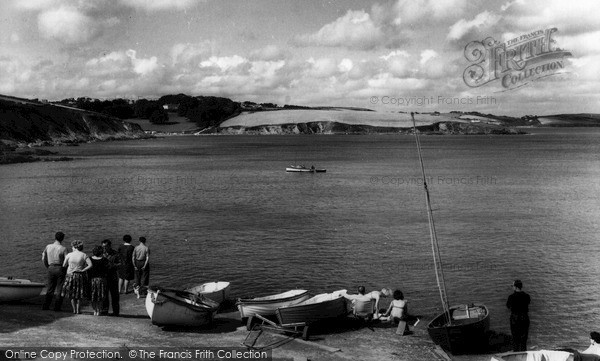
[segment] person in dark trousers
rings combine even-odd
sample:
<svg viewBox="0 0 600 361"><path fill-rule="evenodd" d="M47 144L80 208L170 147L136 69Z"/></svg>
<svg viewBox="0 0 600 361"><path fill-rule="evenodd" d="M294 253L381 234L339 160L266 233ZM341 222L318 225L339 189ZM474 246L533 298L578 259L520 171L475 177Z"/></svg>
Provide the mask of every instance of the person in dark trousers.
<svg viewBox="0 0 600 361"><path fill-rule="evenodd" d="M513 284L514 292L509 296L506 304L508 309L511 311L510 320L510 325L513 342L513 351L526 351L526 347L530 322L528 314L530 301L530 296L522 290L524 284L519 280L515 280Z"/></svg>
<svg viewBox="0 0 600 361"><path fill-rule="evenodd" d="M126 294L129 292L129 282L134 279L134 268L132 260L133 252L135 247L131 245L132 237L129 235L123 235L123 244L119 247L117 251L120 256L121 264L118 270L119 284L119 292Z"/></svg>
<svg viewBox="0 0 600 361"><path fill-rule="evenodd" d="M103 251L103 256L109 260L107 279L107 288L109 297L106 297L103 302L100 314L103 315L107 315L109 310L109 298L112 305L113 316L119 316L120 312L120 308L119 304L120 300L119 291L119 283L118 270L120 266L120 255L112 247L112 241L106 238L102 243Z"/></svg>
<svg viewBox="0 0 600 361"><path fill-rule="evenodd" d="M47 287L45 299L42 308L44 310L48 310L53 299L55 291L58 290L54 308L55 311L61 311L61 309L63 298L61 294L62 287L66 276L66 270L63 266L64 259L68 253L67 249L61 244L65 236L63 232L57 232L55 235L55 241L51 244L47 245L42 254L42 260L48 272L46 286Z"/></svg>
<svg viewBox="0 0 600 361"><path fill-rule="evenodd" d="M147 288L149 284L149 253L150 253L149 249L146 245L146 237L139 237L139 245L135 247L132 257L132 261L134 266L135 274L134 286L134 290L138 298L146 296Z"/></svg>

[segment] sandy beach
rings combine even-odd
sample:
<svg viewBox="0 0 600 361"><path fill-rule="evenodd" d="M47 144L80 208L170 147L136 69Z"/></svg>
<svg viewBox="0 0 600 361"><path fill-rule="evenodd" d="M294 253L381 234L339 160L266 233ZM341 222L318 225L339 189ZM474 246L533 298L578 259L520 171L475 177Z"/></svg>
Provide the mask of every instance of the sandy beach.
<svg viewBox="0 0 600 361"><path fill-rule="evenodd" d="M239 347L249 333L240 321L238 312L231 309L217 315L214 326L202 329L164 330L152 324L146 312L143 299L137 299L134 294L121 295L121 317L103 316L95 317L90 306L86 305L79 316L72 314L67 300L63 305L63 312L41 311L41 299L2 304L0 308L0 345L5 349L12 347L117 347L125 349L168 347L215 347L224 348ZM272 333L263 333L254 345L272 351L273 360L405 360L416 361L447 360L446 356L431 342L425 329L426 322L421 322L414 330L414 334L407 336L395 335L396 327L374 322L370 327L362 327L350 319L311 330L309 341ZM490 360L488 355L453 358L453 360Z"/></svg>

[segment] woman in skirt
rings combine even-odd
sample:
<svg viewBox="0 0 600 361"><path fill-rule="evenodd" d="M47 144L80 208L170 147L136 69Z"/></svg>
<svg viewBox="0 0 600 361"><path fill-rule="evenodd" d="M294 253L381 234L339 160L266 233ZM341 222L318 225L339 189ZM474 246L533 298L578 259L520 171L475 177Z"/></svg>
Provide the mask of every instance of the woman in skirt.
<svg viewBox="0 0 600 361"><path fill-rule="evenodd" d="M62 290L62 296L70 298L73 311L73 313L80 314L80 300L85 297L86 281L85 272L92 267L92 263L90 259L86 254L82 252L83 248L83 242L79 240L75 240L71 242L72 248L72 252L68 254L65 258L63 265L67 270L65 281Z"/></svg>
<svg viewBox="0 0 600 361"><path fill-rule="evenodd" d="M99 316L103 303L107 296L107 278L109 263L108 259L103 257L103 246L97 246L93 248L91 260L93 266L88 272L88 276L91 281L91 296L90 298L92 306L94 310L94 316Z"/></svg>

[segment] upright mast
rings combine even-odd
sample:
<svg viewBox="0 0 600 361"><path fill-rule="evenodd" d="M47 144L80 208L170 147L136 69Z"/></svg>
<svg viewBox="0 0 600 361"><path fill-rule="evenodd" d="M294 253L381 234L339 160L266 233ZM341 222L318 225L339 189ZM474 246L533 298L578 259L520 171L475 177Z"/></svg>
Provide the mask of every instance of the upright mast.
<svg viewBox="0 0 600 361"><path fill-rule="evenodd" d="M442 266L438 243L434 223L433 214L431 206L430 196L427 184L427 180L424 168L420 142L416 127L416 121L415 123L414 113L411 112L411 116L413 123L413 129L415 137L419 158L422 173L424 190L425 189L427 210L432 250L437 283L442 304L449 324L451 323L451 317L450 313Z"/></svg>

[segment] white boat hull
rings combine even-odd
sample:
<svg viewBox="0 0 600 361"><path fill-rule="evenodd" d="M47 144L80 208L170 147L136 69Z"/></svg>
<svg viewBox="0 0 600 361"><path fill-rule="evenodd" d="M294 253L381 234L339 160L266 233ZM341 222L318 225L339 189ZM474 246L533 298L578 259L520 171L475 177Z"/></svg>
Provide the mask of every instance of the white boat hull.
<svg viewBox="0 0 600 361"><path fill-rule="evenodd" d="M552 361L573 361L574 357L572 353L562 351L540 350L535 351L509 352L506 353L498 354L491 357L491 361L535 361L539 360Z"/></svg>
<svg viewBox="0 0 600 361"><path fill-rule="evenodd" d="M264 316L274 316L278 308L294 305L302 302L308 299L309 297L308 291L304 290L293 290L281 294L257 298L253 299L241 300L238 301L238 309L242 319L251 317L257 314Z"/></svg>
<svg viewBox="0 0 600 361"><path fill-rule="evenodd" d="M7 277L0 277L0 302L6 302L22 300L36 297L40 295L45 285L41 283L31 282L30 280L6 278Z"/></svg>
<svg viewBox="0 0 600 361"><path fill-rule="evenodd" d="M185 290L188 292L196 294L200 294L218 303L222 303L229 299L230 286L230 282L208 282Z"/></svg>
<svg viewBox="0 0 600 361"><path fill-rule="evenodd" d="M151 319L153 324L160 326L185 326L192 327L203 326L211 324L217 311L218 307L218 303L206 299L201 302L195 302L188 297L179 296L183 294L193 295L186 292L167 290L162 290L149 287L145 302L146 310Z"/></svg>
<svg viewBox="0 0 600 361"><path fill-rule="evenodd" d="M287 167L286 170L286 172L296 172L315 173L322 173L326 172L326 169L317 169L303 168L299 168Z"/></svg>

